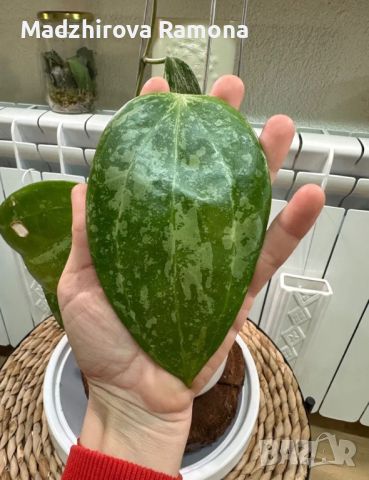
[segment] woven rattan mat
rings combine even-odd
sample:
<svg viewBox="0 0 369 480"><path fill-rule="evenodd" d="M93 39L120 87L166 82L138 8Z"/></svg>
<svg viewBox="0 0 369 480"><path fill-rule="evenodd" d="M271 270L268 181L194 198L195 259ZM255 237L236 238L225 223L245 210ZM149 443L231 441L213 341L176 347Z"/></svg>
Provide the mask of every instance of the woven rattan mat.
<svg viewBox="0 0 369 480"><path fill-rule="evenodd" d="M0 480L17 479L60 479L63 464L55 453L50 440L45 417L43 412L42 389L45 370L51 353L63 334L54 320L48 319L39 325L21 344L8 359L0 373ZM249 447L236 467L226 478L230 479L291 480L301 480L307 478L307 465L294 465L286 459L282 464L262 466L260 459L260 440L272 439L279 441L283 439L302 440L310 440L310 430L302 398L295 378L279 352L270 340L250 322L246 322L242 333L256 363L261 385L261 399L259 417Z"/></svg>

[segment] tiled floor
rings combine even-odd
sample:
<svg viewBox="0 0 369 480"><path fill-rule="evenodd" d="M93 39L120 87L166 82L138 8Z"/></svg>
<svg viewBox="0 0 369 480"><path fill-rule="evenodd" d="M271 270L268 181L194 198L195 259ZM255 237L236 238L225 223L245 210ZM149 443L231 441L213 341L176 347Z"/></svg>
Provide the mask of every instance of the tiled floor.
<svg viewBox="0 0 369 480"><path fill-rule="evenodd" d="M329 465L317 466L312 469L310 480L369 480L369 427L365 427L358 423L353 424L326 419L317 415L311 416L312 434L312 438L315 439L324 432L336 435L336 441L343 440L347 440L354 443L356 447L356 453L353 457L354 467L350 467L345 465ZM318 461L325 457L328 460L333 460L333 455L331 450L327 441L323 441L319 443L317 458Z"/></svg>

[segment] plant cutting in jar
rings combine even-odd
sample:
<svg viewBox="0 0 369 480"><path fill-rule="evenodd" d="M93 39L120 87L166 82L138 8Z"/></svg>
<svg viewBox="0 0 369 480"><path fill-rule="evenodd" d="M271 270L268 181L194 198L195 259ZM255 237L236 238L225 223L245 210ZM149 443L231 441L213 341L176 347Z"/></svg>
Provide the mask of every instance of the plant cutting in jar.
<svg viewBox="0 0 369 480"><path fill-rule="evenodd" d="M89 24L94 20L94 16L91 12L48 10L38 12L37 16L39 27L46 31L45 42L41 54L42 67L46 85L46 91L48 104L55 112L64 113L87 113L93 111L95 101L97 97L97 70L95 60L95 53L92 49L92 41L77 35L69 38L66 33L69 27L73 30L80 28L83 23ZM61 28L65 30L65 37L61 42L59 36Z"/></svg>
<svg viewBox="0 0 369 480"><path fill-rule="evenodd" d="M74 56L64 59L54 50L47 51L42 54L44 67L48 84L48 96L51 104L58 110L72 113L75 111L79 113L91 111L93 107L96 97L96 77L97 73L93 51L85 46L77 50Z"/></svg>

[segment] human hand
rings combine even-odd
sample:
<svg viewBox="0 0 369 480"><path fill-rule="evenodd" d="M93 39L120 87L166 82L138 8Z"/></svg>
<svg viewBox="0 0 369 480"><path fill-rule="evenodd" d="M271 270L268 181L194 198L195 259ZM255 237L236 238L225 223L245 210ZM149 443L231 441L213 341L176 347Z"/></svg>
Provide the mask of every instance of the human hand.
<svg viewBox="0 0 369 480"><path fill-rule="evenodd" d="M290 254L315 221L324 203L324 195L320 188L313 185L302 187L269 228L247 296L233 326L221 346L196 378L191 389L153 362L131 337L118 318L109 303L100 285L89 253L85 223L85 208L86 186L81 184L72 191L73 217L73 235L72 250L58 287L58 297L65 328L79 366L88 379L90 394L87 411L80 439L83 446L173 475L177 475L185 446L191 421L192 402L195 394L205 385L227 354L252 305L253 300L258 292ZM289 149L294 133L293 122L287 117L278 115L271 118L265 126L260 138L268 163L273 181ZM213 87L212 93L238 109L243 99L244 87L240 79L227 75L218 80ZM153 78L144 86L142 94L169 91L167 83L162 78Z"/></svg>

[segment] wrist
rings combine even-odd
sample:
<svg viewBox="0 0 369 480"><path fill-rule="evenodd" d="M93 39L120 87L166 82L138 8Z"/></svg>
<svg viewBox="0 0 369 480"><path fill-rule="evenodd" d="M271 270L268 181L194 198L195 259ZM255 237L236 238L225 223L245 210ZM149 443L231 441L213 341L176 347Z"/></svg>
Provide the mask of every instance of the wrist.
<svg viewBox="0 0 369 480"><path fill-rule="evenodd" d="M173 476L177 476L179 471L190 427L192 408L180 414L156 415L126 398L107 392L99 387L91 386L89 400L80 438L80 443L84 447L118 458Z"/></svg>

